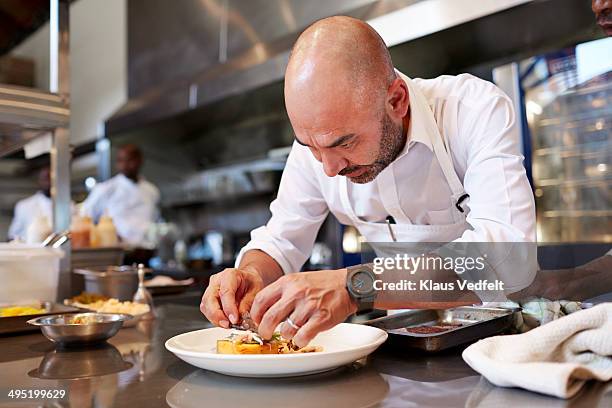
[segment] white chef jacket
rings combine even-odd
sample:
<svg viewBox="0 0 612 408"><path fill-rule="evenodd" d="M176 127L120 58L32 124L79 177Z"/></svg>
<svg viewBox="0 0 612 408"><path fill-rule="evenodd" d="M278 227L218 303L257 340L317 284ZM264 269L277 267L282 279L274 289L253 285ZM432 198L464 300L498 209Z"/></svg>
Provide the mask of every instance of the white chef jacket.
<svg viewBox="0 0 612 408"><path fill-rule="evenodd" d="M466 220L469 226L457 240L473 242L536 242L535 206L532 192L522 163L523 159L519 146L520 135L511 101L501 90L491 83L467 74L429 79L411 79L398 72L401 78L424 97L416 98L410 95L411 117L406 146L397 158L372 182L365 184L348 183L349 200L355 214L364 221L383 222L389 214L389 204L382 199L380 178L393 179L400 214L393 216L398 224L427 225L445 225L454 223L454 204L451 198L451 191L433 152L430 135L423 134L428 128L420 124L426 120L413 113L420 111L432 115L440 135L446 140L455 171L469 197L468 203L469 211ZM299 271L309 256L318 230L330 210L342 224L354 224L342 203L342 186L346 181L343 176L326 177L321 163L317 161L307 147L294 143L283 174L277 197L270 206L272 217L266 225L252 231L251 240L240 252L237 265L245 252L252 249L261 249L275 259L286 273ZM414 106L420 103L429 106Z"/></svg>
<svg viewBox="0 0 612 408"><path fill-rule="evenodd" d="M27 198L21 200L16 203L14 211L14 217L9 228L8 237L11 239L19 239L25 242L28 227L34 220L40 216L46 216L50 224L52 223L52 200L41 191L40 191Z"/></svg>
<svg viewBox="0 0 612 408"><path fill-rule="evenodd" d="M95 186L88 197L83 203L82 212L96 221L105 214L111 217L121 239L132 245L139 245L143 243L147 231L151 223L157 220L158 214L157 206L160 199L160 192L154 185L141 177L137 184L122 174L118 174L110 179Z"/></svg>

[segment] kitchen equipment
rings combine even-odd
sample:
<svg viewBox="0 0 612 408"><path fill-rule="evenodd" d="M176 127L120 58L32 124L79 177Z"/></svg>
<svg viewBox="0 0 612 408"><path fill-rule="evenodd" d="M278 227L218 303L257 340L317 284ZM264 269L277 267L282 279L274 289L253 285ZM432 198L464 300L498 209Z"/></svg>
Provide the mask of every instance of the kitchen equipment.
<svg viewBox="0 0 612 408"><path fill-rule="evenodd" d="M74 273L84 276L85 290L87 292L103 295L123 301L129 300L131 301L138 287L138 274L135 268L128 266L110 266L101 268L76 269Z"/></svg>
<svg viewBox="0 0 612 408"><path fill-rule="evenodd" d="M95 267L105 267L108 265L122 265L124 262L124 248L116 246L118 247L92 248L73 249L71 255L71 263L72 269L79 269Z"/></svg>
<svg viewBox="0 0 612 408"><path fill-rule="evenodd" d="M22 332L35 331L37 328L28 324L27 321L36 317L40 317L49 315L76 312L80 309L73 307L50 302L42 302L39 307L45 310L43 313L19 316L0 317L0 334L9 334Z"/></svg>
<svg viewBox="0 0 612 408"><path fill-rule="evenodd" d="M514 314L520 309L491 308L471 306L465 306L451 309L429 310L415 310L396 314L367 321L364 324L382 329L389 333L389 343L390 347L404 348L409 347L422 349L429 352L435 352L501 333L510 328L513 322ZM404 330L408 328L413 328L420 326L448 326L448 330L440 332L428 333L415 333Z"/></svg>
<svg viewBox="0 0 612 408"><path fill-rule="evenodd" d="M230 334L231 330L217 327L189 332L174 337L165 342L165 347L179 358L194 366L227 375L243 377L293 377L324 372L353 362L365 357L376 350L387 338L387 332L370 326L345 323L341 323L329 330L319 333L309 344L323 347L323 351L310 353L280 354L233 354L216 354L216 341L225 338Z"/></svg>
<svg viewBox="0 0 612 408"><path fill-rule="evenodd" d="M140 317L144 320L148 320L156 318L153 299L151 293L147 289L144 284L145 269L143 264L139 264L137 269L138 277L138 288L136 292L133 297L132 301L136 303L147 304L149 307L149 311Z"/></svg>
<svg viewBox="0 0 612 408"><path fill-rule="evenodd" d="M96 343L106 340L114 336L122 326L123 322L132 318L132 316L123 314L97 313L77 313L73 314L65 314L49 316L45 316L29 320L27 323L40 328L44 336L56 343L63 345L70 345ZM71 323L75 317L91 320L86 323L82 324Z"/></svg>
<svg viewBox="0 0 612 408"><path fill-rule="evenodd" d="M60 263L60 259L64 257L64 252L59 249L42 247L35 245L17 244L13 243L7 244L0 243L0 288L0 304L18 304L28 301L55 300L57 296Z"/></svg>

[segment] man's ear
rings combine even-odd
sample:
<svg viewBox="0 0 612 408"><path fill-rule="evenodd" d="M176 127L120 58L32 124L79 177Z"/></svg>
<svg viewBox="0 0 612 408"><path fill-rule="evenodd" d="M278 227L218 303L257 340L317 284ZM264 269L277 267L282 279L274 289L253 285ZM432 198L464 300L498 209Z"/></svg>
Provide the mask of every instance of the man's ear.
<svg viewBox="0 0 612 408"><path fill-rule="evenodd" d="M389 114L395 119L401 120L407 114L409 105L409 94L407 85L402 79L397 77L388 88L387 97L387 106L390 111Z"/></svg>

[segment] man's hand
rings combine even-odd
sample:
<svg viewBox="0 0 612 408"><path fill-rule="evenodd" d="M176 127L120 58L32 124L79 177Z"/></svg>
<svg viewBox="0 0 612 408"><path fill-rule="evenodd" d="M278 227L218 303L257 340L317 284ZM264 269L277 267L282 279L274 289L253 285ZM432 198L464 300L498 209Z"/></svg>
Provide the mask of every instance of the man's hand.
<svg viewBox="0 0 612 408"><path fill-rule="evenodd" d="M244 313L249 311L256 295L264 286L263 280L260 274L255 270L251 268L229 268L212 276L210 280L209 285L204 293L200 307L201 312L214 324L229 329L230 323L237 324L241 321L241 317Z"/></svg>
<svg viewBox="0 0 612 408"><path fill-rule="evenodd" d="M342 322L358 308L350 297L346 288L347 269L321 271L297 273L283 276L259 292L255 298L250 314L254 321L259 324L258 332L264 339L269 339L279 324L284 321L281 331L282 336L287 339L292 339L297 346L304 347L320 332L331 328L337 324ZM288 317L298 328L292 327L287 321Z"/></svg>

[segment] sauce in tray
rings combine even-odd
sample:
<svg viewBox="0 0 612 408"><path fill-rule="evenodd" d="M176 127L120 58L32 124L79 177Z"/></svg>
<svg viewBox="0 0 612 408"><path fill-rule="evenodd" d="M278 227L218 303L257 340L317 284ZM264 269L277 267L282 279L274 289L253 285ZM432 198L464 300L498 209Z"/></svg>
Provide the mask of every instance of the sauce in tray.
<svg viewBox="0 0 612 408"><path fill-rule="evenodd" d="M446 325L421 326L409 327L402 329L410 333L419 334L427 334L440 333L448 331L462 326L462 324L444 324Z"/></svg>

